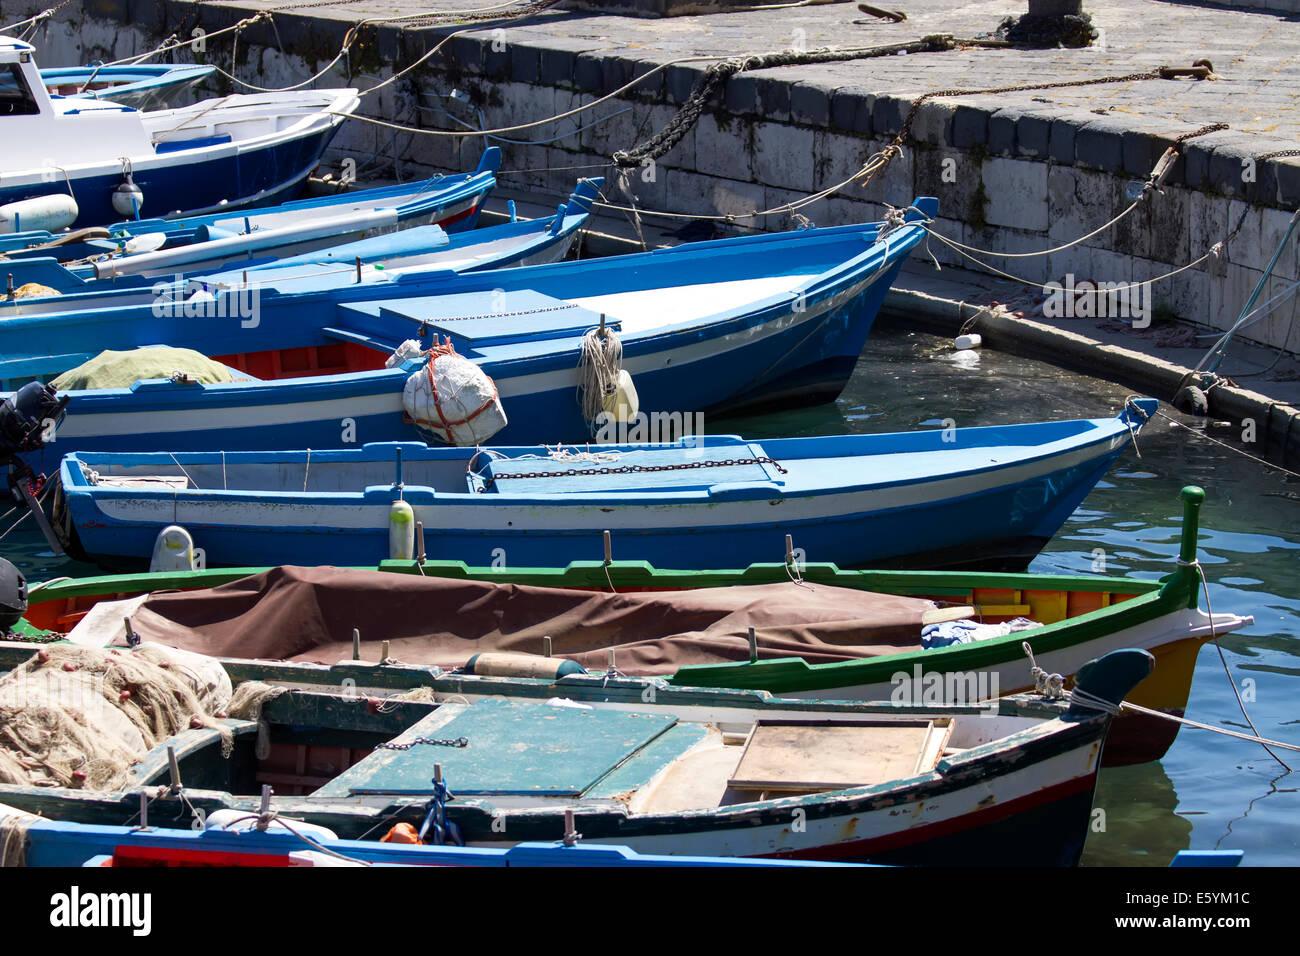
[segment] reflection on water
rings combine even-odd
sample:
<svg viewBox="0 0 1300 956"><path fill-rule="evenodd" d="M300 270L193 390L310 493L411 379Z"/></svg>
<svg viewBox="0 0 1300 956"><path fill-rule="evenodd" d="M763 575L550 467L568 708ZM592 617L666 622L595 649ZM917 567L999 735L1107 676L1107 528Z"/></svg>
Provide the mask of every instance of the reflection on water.
<svg viewBox="0 0 1300 956"><path fill-rule="evenodd" d="M1200 545L1213 609L1255 615L1255 626L1222 639L1222 647L1256 725L1264 736L1300 743L1300 507L1300 484L1156 418L1140 433L1139 457L1129 450L1030 568L1037 572L1090 573L1100 549L1107 573L1153 579L1169 571L1178 550L1181 486L1199 483L1207 492ZM1166 865L1178 849L1245 849L1247 865L1288 865L1299 861L1300 777L1288 774L1257 745L1185 727L1163 762L1103 771L1096 805L1105 811L1105 830L1091 833L1084 862L1093 865ZM1128 392L1118 386L988 350L974 365L952 361L946 339L879 327L845 392L836 404L751 417L709 420L708 431L756 438L941 427L946 418L965 426L1114 415ZM1209 723L1248 731L1213 646L1205 647L1198 661L1187 716ZM34 531L25 525L0 543L0 552L20 565L32 580L95 573L93 568L54 558ZM1284 759L1300 768L1300 754L1282 753ZM1233 437L1226 428L1215 437Z"/></svg>
<svg viewBox="0 0 1300 956"><path fill-rule="evenodd" d="M1159 760L1145 764L1107 769L1100 777L1094 800L1093 821L1085 851L1085 862L1090 865L1143 866L1167 866L1179 850L1191 848L1192 820L1177 814L1178 798L1173 782Z"/></svg>

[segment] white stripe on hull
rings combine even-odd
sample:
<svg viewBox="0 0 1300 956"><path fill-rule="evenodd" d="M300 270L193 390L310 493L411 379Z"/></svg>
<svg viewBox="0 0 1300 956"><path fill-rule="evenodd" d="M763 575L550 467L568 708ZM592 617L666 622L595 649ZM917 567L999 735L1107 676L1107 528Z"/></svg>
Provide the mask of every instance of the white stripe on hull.
<svg viewBox="0 0 1300 956"><path fill-rule="evenodd" d="M1188 638L1208 639L1213 633L1224 634L1246 626L1248 621L1236 615L1221 613L1215 615L1212 630L1209 615L1198 609L1181 609L1149 621L1052 651L1033 650L1039 666L1051 673L1074 674L1085 664L1114 650L1129 648L1152 650ZM812 699L828 697L870 701L890 700L896 686L889 681L813 690L781 692L783 696ZM1018 659L1002 663L995 668L980 668L984 672L996 672L999 680L995 686L991 680L987 686L999 696L1033 690L1034 684L1028 657L1020 655ZM1017 650L1022 639L1033 645L1032 631L1013 636ZM969 703L974 701L925 700L915 703ZM910 678L912 672L899 670Z"/></svg>

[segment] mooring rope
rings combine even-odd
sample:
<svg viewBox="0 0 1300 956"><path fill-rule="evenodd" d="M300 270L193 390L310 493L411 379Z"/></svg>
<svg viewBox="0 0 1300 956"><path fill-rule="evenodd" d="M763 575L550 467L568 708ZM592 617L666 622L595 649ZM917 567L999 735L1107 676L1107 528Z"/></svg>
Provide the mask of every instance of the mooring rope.
<svg viewBox="0 0 1300 956"><path fill-rule="evenodd" d="M55 6L42 11L32 16L0 28L0 33L8 33L17 28L29 24L36 25L50 18L57 12L70 4L74 0L63 0Z"/></svg>
<svg viewBox="0 0 1300 956"><path fill-rule="evenodd" d="M1292 751L1300 752L1300 746L1208 724L1125 701L1122 705L1122 709L1168 720L1185 725L1231 737L1261 744L1267 749L1271 747ZM1286 764L1279 760L1280 763L1290 771Z"/></svg>
<svg viewBox="0 0 1300 956"><path fill-rule="evenodd" d="M1255 736L1267 752L1290 773L1291 768L1271 750L1258 731L1247 711L1220 644L1214 622L1208 584L1203 567L1196 558L1186 562L1180 557L1176 560L1179 566L1193 568L1198 575L1206 601L1206 612L1209 618L1211 633L1211 641L1215 647L1226 675L1232 688L1242 714Z"/></svg>
<svg viewBox="0 0 1300 956"><path fill-rule="evenodd" d="M1266 467L1278 470L1291 477L1300 478L1300 473L1289 469L1283 466L1251 454L1228 443L1205 434L1202 430L1193 428L1161 411L1157 410L1156 414L1172 424L1190 431L1201 438L1247 458Z"/></svg>
<svg viewBox="0 0 1300 956"><path fill-rule="evenodd" d="M279 815L278 811L271 810L265 814L249 814L232 819L223 825L222 829L228 829L234 824L251 819L257 821L257 830L265 832L272 823L280 825L294 836L315 849L328 855L353 864L365 866L372 866L371 862L343 854L333 850L313 840L290 825L288 821Z"/></svg>
<svg viewBox="0 0 1300 956"><path fill-rule="evenodd" d="M1242 713L1253 733L1249 734L1196 721L1125 701L1118 704L1081 690L1077 685L1070 691L1069 702L1117 716L1122 710L1129 710L1232 737L1259 743L1280 764L1290 773L1291 768L1273 751L1271 747L1300 752L1300 747L1261 736L1247 712L1218 640L1207 582L1203 568L1197 560L1187 561L1177 558L1177 565L1196 569L1204 594L1212 641L1217 651ZM1035 685L1034 692L1050 699L1063 697L1065 679L1062 674L1048 672L1038 665L1028 641L1023 641L1022 648L1029 658Z"/></svg>

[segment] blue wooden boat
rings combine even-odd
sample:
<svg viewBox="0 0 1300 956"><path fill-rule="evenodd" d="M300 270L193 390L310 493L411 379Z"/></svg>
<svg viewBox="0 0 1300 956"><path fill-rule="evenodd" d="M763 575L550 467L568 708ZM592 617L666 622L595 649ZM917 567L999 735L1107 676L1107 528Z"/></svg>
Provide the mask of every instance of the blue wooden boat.
<svg viewBox="0 0 1300 956"><path fill-rule="evenodd" d="M0 36L0 71L7 87L6 148L0 156L0 211L10 231L101 225L122 219L169 214L196 215L229 207L272 204L295 196L341 123L355 110L360 100L355 90L311 90L223 97L180 108L143 112L115 103L79 97L51 98L37 68L31 44ZM32 201L14 210L14 203Z"/></svg>
<svg viewBox="0 0 1300 956"><path fill-rule="evenodd" d="M546 566L600 558L607 530L618 558L689 569L728 567L784 557L788 534L809 560L841 565L1024 567L1061 526L1158 407L1154 399L1141 399L1114 418L888 434L748 441L734 436L693 436L673 444L596 446L601 460L578 462L570 450L540 447L432 448L419 444L373 444L354 450L282 452L77 453L64 458L56 513L66 510L66 548L113 568L146 564L161 530L175 523L185 527L213 565L378 563L390 555L390 506L400 497L422 523L429 557L481 565Z"/></svg>
<svg viewBox="0 0 1300 956"><path fill-rule="evenodd" d="M48 259L14 264L31 268L24 275L33 281L49 278L66 283L65 293L0 300L0 320L15 316L82 312L135 305L161 306L168 302L183 311L185 301L196 293L259 294L264 287L280 293L302 288L319 291L329 282L336 287L365 284L375 288L421 272L439 273L482 270L554 262L565 257L587 219L600 179L579 183L568 203L560 207L556 215L538 220L517 221L449 235L438 225L418 226L293 256L247 260L226 271L193 274L188 277L138 275L82 280Z"/></svg>
<svg viewBox="0 0 1300 956"><path fill-rule="evenodd" d="M233 830L219 823L232 811L219 811L208 817L200 830L89 825L50 820L0 806L0 831L8 824L23 847L12 850L23 866L143 867L221 866L226 867L413 866L534 867L729 867L852 867L864 864L802 860L643 855L623 846L557 842L523 842L507 849L376 842L330 838L328 830L274 819L264 832L251 826ZM1235 868L1243 864L1243 850L1180 850L1168 866L1178 868Z"/></svg>
<svg viewBox="0 0 1300 956"><path fill-rule="evenodd" d="M198 351L257 380L210 385L158 379L122 388L68 392L67 416L44 449L47 463L72 450L161 450L329 448L351 443L414 440L429 435L407 420L402 389L429 361L422 355L385 367L404 340L418 340L426 350L445 340L494 380L509 422L493 439L503 443L588 440L595 431L576 396L584 336L603 322L622 340L622 364L640 396L640 415L709 412L745 407L806 404L838 396L854 368L886 291L907 255L926 233L916 221L936 211L936 200L920 199L909 223L868 224L723 239L641 254L474 273L417 272L378 288L364 283L340 287L324 276L313 286L280 293L271 283L254 299L239 292L186 301L184 309L150 306L16 317L0 322L0 389L57 376L108 350L122 351L161 344Z"/></svg>
<svg viewBox="0 0 1300 956"><path fill-rule="evenodd" d="M588 673L543 657L530 659L538 678L449 674L426 668L421 698L382 697L374 688L394 662L318 665L222 660L227 691L209 682L210 663L184 659L167 671L167 682L203 684L205 696L174 710L141 741L80 777L61 760L15 762L7 747L0 803L51 819L118 828L138 823L144 805L150 826L199 827L218 810L324 826L344 840L375 839L405 825L435 842L499 849L581 833L583 845L612 844L643 854L845 860L890 864L971 863L1074 865L1088 835L1097 773L1113 710L1151 670L1152 656L1140 650L1119 650L1082 667L1070 699L1017 695L982 704L942 705L781 699L760 692L666 687L652 680ZM61 673L70 681L103 680L96 734L107 734L109 717L126 717L136 696L171 653L157 644L115 653L51 644L0 682L0 696L23 695L65 715L79 710L44 688ZM119 696L127 666L136 690Z"/></svg>
<svg viewBox="0 0 1300 956"><path fill-rule="evenodd" d="M688 868L709 867L748 868L820 868L858 865L814 860L758 859L641 854L625 846L562 841L521 843L505 848L338 839L327 828L275 818L262 831L252 820L234 821L248 815L227 810L207 814L200 829L184 828L94 825L42 818L0 805L0 845L11 832L13 865L40 867L264 867L395 866Z"/></svg>
<svg viewBox="0 0 1300 956"><path fill-rule="evenodd" d="M1189 867L1231 868L1240 866L1244 856L1244 850L1180 850L1171 862L1170 867L1184 868Z"/></svg>
<svg viewBox="0 0 1300 956"><path fill-rule="evenodd" d="M93 64L85 66L40 69L40 77L51 96L78 96L116 103L140 110L151 110L161 108L209 76L216 67L200 64L143 64L111 65Z"/></svg>
<svg viewBox="0 0 1300 956"><path fill-rule="evenodd" d="M289 202L278 206L190 217L121 222L102 230L85 230L82 236L30 231L0 239L3 270L15 288L34 282L65 296L153 286L152 278L217 271L229 267L249 268L361 240L368 235L432 223L451 233L474 229L484 201L495 186L501 151L489 146L474 172ZM46 295L0 300L0 316L42 311L109 307L115 303L83 298L53 304Z"/></svg>

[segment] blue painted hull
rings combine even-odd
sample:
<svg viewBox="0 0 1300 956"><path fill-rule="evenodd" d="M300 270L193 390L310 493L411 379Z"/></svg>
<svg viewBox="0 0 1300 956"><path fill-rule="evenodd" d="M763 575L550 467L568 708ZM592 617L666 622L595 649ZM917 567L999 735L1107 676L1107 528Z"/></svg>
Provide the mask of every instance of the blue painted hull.
<svg viewBox="0 0 1300 956"><path fill-rule="evenodd" d="M97 864L95 859L119 854L140 861L171 861L173 865L242 866L285 866L289 855L313 849L295 834L273 827L265 832L231 831L218 828L195 829L139 828L41 820L28 829L25 865L40 867L77 867ZM313 838L333 852L378 866L560 867L666 867L797 868L842 866L847 864L817 861L753 860L744 858L643 855L625 847L597 844L521 843L509 848L420 845L332 839L314 834Z"/></svg>
<svg viewBox="0 0 1300 956"><path fill-rule="evenodd" d="M949 565L924 562L924 555L945 550L961 556L963 566L1007 566L1009 558L999 541L1038 542L1030 555L1015 554L1026 563L1051 538L1118 458L1118 452L1086 466L1062 470L1022 485L996 488L920 507L829 516L810 521L765 519L758 503L753 524L662 529L639 522L624 509L608 508L615 555L621 560L645 560L656 566L686 570L736 566L749 562L782 560L787 533L811 561L833 563L845 568L890 564L923 569ZM225 527L180 519L212 566L377 564L389 557L386 503L375 507L372 528L252 526ZM505 559L512 567L546 567L602 559L602 535L590 529L568 530L540 529L521 518L518 530L442 527L436 507L420 509L418 496L408 496L425 525L428 558L488 567ZM168 522L108 522L73 500L71 511L85 558L111 568L146 566L158 534ZM1025 508L1026 498L1039 503ZM640 527L625 527L629 518Z"/></svg>
<svg viewBox="0 0 1300 956"><path fill-rule="evenodd" d="M659 480L654 490L638 490L633 480L565 478L521 485L502 479L492 494L458 489L444 476L472 464L468 450L405 448L405 498L424 527L427 556L479 566L548 567L603 557L602 531L611 531L614 556L679 569L704 569L783 559L787 534L806 560L848 567L899 564L911 567L1022 566L1053 536L1128 445L1128 425L1124 417L1088 423L1089 429L1061 438L1071 423L1016 426L1043 435L1016 445L996 429L958 430L954 452L943 451L937 432L762 442L762 452L783 463L789 480L765 481L733 469L758 466L691 467ZM376 482L389 479L396 448L373 446L357 451L190 457L176 464L166 456L81 455L64 463L61 494L70 518L68 537L72 551L110 567L135 567L146 561L163 526L182 523L213 566L376 564L389 557L388 511L396 492ZM198 490L142 491L87 485L80 470L81 463L101 474L185 474ZM263 475L272 461L283 473L315 477L326 491L240 483L244 470L255 465ZM722 462L755 454L754 447L740 439L721 439L683 454L682 462ZM904 458L925 453L896 478L889 477L887 457L895 447ZM545 459L545 448L496 448L508 461L530 454ZM650 453L635 447L604 446L619 454ZM332 478L332 469L356 469ZM1008 458L1007 446L1025 450ZM946 553L953 561L925 559ZM219 479L229 491L211 490Z"/></svg>
<svg viewBox="0 0 1300 956"><path fill-rule="evenodd" d="M178 211L184 214L228 202L228 209L237 209L254 202L260 205L271 205L296 197L338 128L333 127L293 140L206 161L138 171L133 178L144 194L143 216L166 216ZM106 225L122 219L112 206L112 193L122 181L121 173L71 179L69 185L80 210L75 227ZM46 182L22 186L0 187L0 204L49 194L53 187Z"/></svg>
<svg viewBox="0 0 1300 956"><path fill-rule="evenodd" d="M416 315L452 308L453 318L439 327L460 335L452 294L473 300L466 308L483 310L494 295L618 298L627 289L643 289L650 304L676 283L718 281L719 263L734 264L739 282L787 283L806 292L765 294L762 289L718 312L623 333L623 366L633 376L643 413L710 413L778 400L789 404L824 400L840 392L865 344L878 309L902 262L924 233L912 226L885 250L868 227L844 227L687 246L643 255L470 274L404 278L381 291L363 286L292 295L263 294L258 321L247 326L234 318L160 318L148 309L14 318L0 326L0 356L13 342L14 352L0 366L9 387L72 367L105 350L163 342L216 357L290 346L333 343L334 325L382 356L418 332ZM401 388L422 362L391 369L250 383L178 387L165 381L136 383L131 389L72 392L67 419L41 457L48 465L70 451L325 448L428 437L404 419ZM506 444L589 440L592 434L575 397L581 330L595 326L599 316L564 303L536 317L491 316L503 332L457 341L457 348L496 382L509 423L492 441ZM27 328L78 352L58 357L18 351ZM549 329L552 315L570 316L571 331Z"/></svg>

